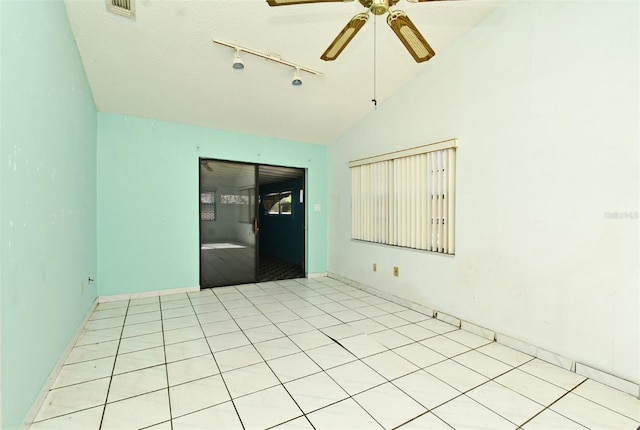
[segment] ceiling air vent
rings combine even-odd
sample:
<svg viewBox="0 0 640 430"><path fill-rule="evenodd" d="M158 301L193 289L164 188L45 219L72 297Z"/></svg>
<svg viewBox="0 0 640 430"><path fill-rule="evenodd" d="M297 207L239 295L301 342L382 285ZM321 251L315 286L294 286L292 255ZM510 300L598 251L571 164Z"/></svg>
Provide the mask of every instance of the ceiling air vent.
<svg viewBox="0 0 640 430"><path fill-rule="evenodd" d="M113 13L133 19L135 16L135 0L105 0L106 4L107 10Z"/></svg>

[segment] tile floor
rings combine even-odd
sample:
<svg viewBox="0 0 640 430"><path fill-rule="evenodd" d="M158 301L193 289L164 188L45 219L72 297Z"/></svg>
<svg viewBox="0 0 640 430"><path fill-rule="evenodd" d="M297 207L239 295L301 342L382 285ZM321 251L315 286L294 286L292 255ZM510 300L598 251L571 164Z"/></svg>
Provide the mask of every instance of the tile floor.
<svg viewBox="0 0 640 430"><path fill-rule="evenodd" d="M30 429L267 429L378 429L382 428L425 429L637 429L640 424L640 400L634 397L467 332L329 278L293 280L219 288L199 292L100 304L91 316Z"/></svg>
<svg viewBox="0 0 640 430"><path fill-rule="evenodd" d="M232 243L210 243L201 245L200 264L201 264L200 281L200 285L206 287L216 287L222 285L239 284L255 281L255 247ZM224 247L218 248L214 248L216 245Z"/></svg>

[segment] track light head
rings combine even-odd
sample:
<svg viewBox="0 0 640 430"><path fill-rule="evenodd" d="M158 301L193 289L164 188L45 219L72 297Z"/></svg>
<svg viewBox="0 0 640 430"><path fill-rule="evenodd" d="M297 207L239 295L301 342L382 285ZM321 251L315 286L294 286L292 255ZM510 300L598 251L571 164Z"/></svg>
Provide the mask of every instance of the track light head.
<svg viewBox="0 0 640 430"><path fill-rule="evenodd" d="M236 48L235 56L234 57L233 68L237 70L241 70L244 69L244 64L240 56L240 49Z"/></svg>
<svg viewBox="0 0 640 430"><path fill-rule="evenodd" d="M302 85L302 81L300 75L300 70L297 66L294 71L294 77L292 81L292 85L295 86L300 86Z"/></svg>

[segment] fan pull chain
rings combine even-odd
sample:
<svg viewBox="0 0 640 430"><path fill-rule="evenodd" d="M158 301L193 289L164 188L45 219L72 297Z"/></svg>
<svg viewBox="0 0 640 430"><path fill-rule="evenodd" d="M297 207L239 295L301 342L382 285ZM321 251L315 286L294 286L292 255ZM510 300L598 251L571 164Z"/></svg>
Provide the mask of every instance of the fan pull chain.
<svg viewBox="0 0 640 430"><path fill-rule="evenodd" d="M376 55L377 25L377 16L374 15L374 28L373 59L373 97L372 101L374 105L374 109L378 110L377 109L376 86L376 64L377 66Z"/></svg>

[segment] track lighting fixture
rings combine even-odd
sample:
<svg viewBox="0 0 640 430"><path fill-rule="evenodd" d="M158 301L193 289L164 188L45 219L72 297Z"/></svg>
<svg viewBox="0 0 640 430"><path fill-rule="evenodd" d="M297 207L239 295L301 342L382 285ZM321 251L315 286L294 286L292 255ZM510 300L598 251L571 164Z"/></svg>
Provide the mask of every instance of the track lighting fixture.
<svg viewBox="0 0 640 430"><path fill-rule="evenodd" d="M240 49L236 48L236 50L233 64L233 68L237 70L241 70L244 69L244 64L240 56Z"/></svg>
<svg viewBox="0 0 640 430"><path fill-rule="evenodd" d="M302 86L302 80L300 75L301 71L316 75L322 75L322 73L281 59L279 55L273 54L265 54L246 48L218 40L214 39L214 43L229 47L235 50L233 66L234 69L239 70L244 69L244 64L240 56L241 52L253 55L290 67L294 69L294 76L291 83L295 86Z"/></svg>
<svg viewBox="0 0 640 430"><path fill-rule="evenodd" d="M302 81L300 75L300 69L296 67L294 71L294 77L292 81L292 85L295 86L300 86L302 85Z"/></svg>

